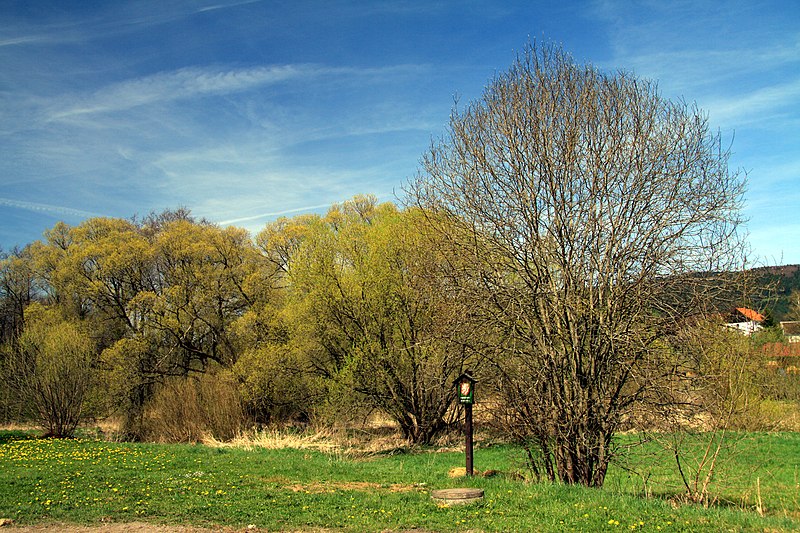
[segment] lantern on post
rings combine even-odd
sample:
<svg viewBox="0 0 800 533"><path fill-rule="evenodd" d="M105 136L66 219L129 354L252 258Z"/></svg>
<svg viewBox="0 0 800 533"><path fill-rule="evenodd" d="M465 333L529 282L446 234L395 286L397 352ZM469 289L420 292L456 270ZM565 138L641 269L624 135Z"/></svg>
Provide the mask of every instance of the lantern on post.
<svg viewBox="0 0 800 533"><path fill-rule="evenodd" d="M469 370L467 370L457 378L456 382L458 389L458 395L460 404L470 405L474 403L475 384L478 382L474 377L472 377Z"/></svg>
<svg viewBox="0 0 800 533"><path fill-rule="evenodd" d="M477 380L471 375L469 370L467 370L455 380L454 384L457 388L457 392L459 401L465 408L465 444L466 466L466 476L473 476L473 437L472 408L475 398L475 391Z"/></svg>

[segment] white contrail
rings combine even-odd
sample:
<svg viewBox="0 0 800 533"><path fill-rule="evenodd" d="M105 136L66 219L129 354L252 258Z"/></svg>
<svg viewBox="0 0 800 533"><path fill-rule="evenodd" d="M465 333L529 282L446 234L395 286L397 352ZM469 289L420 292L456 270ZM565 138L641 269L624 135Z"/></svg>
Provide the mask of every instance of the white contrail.
<svg viewBox="0 0 800 533"><path fill-rule="evenodd" d="M53 213L84 218L100 217L105 215L63 206L57 206L49 204L38 203L16 200L5 198L0 198L0 205L9 207L41 212Z"/></svg>
<svg viewBox="0 0 800 533"><path fill-rule="evenodd" d="M329 208L335 204L340 204L347 200L342 200L342 201L303 207L255 215L217 222L221 225L226 225L237 224L243 222L247 222L264 218L275 217L283 215L301 212L307 212ZM379 195L375 195L376 199L381 200L391 195L386 194Z"/></svg>
<svg viewBox="0 0 800 533"><path fill-rule="evenodd" d="M275 212L266 213L245 217L237 218L219 222L220 225L228 225L251 221L266 218L279 216L294 213L309 211L313 211L318 209L329 208L333 203L324 204L313 206L309 206L286 210Z"/></svg>

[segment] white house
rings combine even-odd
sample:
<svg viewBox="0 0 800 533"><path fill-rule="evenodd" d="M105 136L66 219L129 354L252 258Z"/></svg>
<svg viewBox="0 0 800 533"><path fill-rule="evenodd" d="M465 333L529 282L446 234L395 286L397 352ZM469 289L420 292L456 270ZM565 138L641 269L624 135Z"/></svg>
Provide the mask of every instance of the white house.
<svg viewBox="0 0 800 533"><path fill-rule="evenodd" d="M737 308L736 309L731 321L725 323L725 326L740 331L745 335L749 336L763 328L762 324L765 319L763 315L751 309L743 307Z"/></svg>

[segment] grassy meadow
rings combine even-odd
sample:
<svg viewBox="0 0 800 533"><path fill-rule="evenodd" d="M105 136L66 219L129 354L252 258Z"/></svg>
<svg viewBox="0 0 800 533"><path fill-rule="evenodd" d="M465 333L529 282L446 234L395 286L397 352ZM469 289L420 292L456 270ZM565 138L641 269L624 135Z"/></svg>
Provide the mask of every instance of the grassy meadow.
<svg viewBox="0 0 800 533"><path fill-rule="evenodd" d="M713 489L719 500L709 508L679 502L680 486L665 457L646 447L631 461L650 462L651 476L641 476L619 466L612 469L602 490L522 481L523 452L513 445L478 445L475 454L476 469L498 471L492 477L452 478L447 472L464 464L463 452L428 449L394 449L389 452L358 452L313 440L293 447L174 445L115 443L87 438L70 440L39 439L20 431L0 431L0 518L11 518L18 524L137 522L244 528L252 525L272 531L316 530L322 528L345 531L630 531L800 531L799 481L800 433L749 434L742 436L734 455L722 462ZM484 488L485 500L468 506L440 507L430 497L430 490L464 486Z"/></svg>

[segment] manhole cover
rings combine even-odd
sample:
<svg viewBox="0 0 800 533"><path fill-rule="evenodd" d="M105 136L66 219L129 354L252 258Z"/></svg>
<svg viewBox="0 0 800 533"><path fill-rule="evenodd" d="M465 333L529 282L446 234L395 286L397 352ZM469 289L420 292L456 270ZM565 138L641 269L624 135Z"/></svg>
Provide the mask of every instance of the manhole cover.
<svg viewBox="0 0 800 533"><path fill-rule="evenodd" d="M454 505L471 503L483 499L484 495L484 490L475 488L455 488L453 489L447 489L435 490L431 492L431 496L433 499L446 505Z"/></svg>

